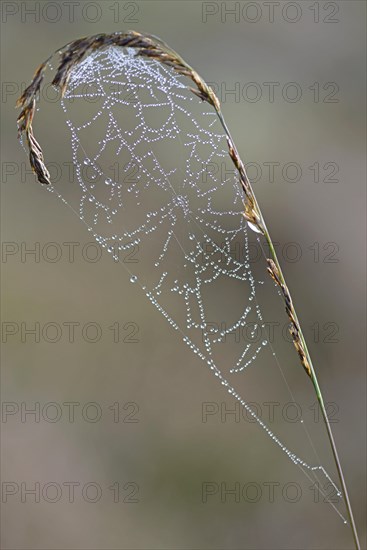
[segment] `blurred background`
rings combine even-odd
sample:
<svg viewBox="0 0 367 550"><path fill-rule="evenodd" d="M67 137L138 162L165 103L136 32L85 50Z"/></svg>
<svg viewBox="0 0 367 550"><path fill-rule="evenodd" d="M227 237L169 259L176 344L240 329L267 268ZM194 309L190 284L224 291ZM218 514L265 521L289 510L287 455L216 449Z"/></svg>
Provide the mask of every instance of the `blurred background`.
<svg viewBox="0 0 367 550"><path fill-rule="evenodd" d="M1 183L2 291L2 548L13 549L341 549L354 548L350 530L343 522L347 512L323 474L316 477L294 465L258 425L253 423L135 284L129 284L128 262L116 263L109 254L94 247L92 236L74 213L36 181L16 134L15 100L32 78L35 68L57 48L80 36L132 29L157 35L182 55L217 92L227 122L248 171L274 241L301 320L328 408L362 543L365 549L365 251L365 2L321 2L110 1L97 2L2 2L1 52L2 107L2 178ZM286 320L281 300L265 275L265 261L254 259L255 276L265 279L264 291L257 294L269 322L274 323L273 345L282 369L277 367L269 351L235 381L239 391L287 446L311 464L324 466L335 482L337 475L312 388L286 335ZM66 130L54 122L52 111L58 107L51 94L42 101L37 134L62 188L72 157Z"/></svg>

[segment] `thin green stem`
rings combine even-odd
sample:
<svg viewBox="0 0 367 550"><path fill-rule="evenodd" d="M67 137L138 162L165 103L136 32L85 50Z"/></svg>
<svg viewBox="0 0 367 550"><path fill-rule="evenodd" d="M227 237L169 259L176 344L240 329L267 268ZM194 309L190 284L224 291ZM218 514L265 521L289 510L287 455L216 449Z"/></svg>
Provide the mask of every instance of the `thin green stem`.
<svg viewBox="0 0 367 550"><path fill-rule="evenodd" d="M309 374L315 391L322 414L333 455L340 482L354 540L356 550L360 550L360 544L353 513L343 472L327 413L321 390L318 381L317 377L306 342L304 335L295 310L293 302L292 303L292 313L298 327L298 334L301 340L310 370ZM251 197L258 215L260 219L259 226L263 230L263 234L269 247L271 257L277 268L280 281L286 287L289 292L275 249L264 219L242 161L241 161L241 168L246 179L246 183L251 193ZM228 128L220 111L217 111L219 118L227 136L239 160L239 156Z"/></svg>
<svg viewBox="0 0 367 550"><path fill-rule="evenodd" d="M357 550L360 550L360 543L351 505L347 488L341 464L326 409L322 393L306 342L295 309L293 309L294 316L298 324L300 337L302 340L307 359L311 369L311 379L317 398L322 414L328 437L332 451L339 478L346 507L355 544ZM262 223L265 230L265 237L270 249L272 258L276 265L281 276L283 283L285 283L285 279L278 260L275 249L263 219L262 217Z"/></svg>

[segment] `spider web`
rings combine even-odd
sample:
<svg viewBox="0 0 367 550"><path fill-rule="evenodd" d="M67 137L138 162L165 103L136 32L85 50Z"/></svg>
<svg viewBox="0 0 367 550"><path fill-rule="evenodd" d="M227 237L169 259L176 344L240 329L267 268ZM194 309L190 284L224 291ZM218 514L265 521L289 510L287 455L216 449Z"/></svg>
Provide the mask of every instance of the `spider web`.
<svg viewBox="0 0 367 550"><path fill-rule="evenodd" d="M228 153L226 138L217 116L210 106L193 95L176 72L156 61L137 56L135 50L110 47L90 55L73 69L61 104L71 136L72 156L77 182L69 199L51 184L48 188L75 211L99 244L113 254L114 260L122 262L123 254L138 255L136 263L123 264L129 273L131 283L139 285L150 301L181 335L183 340L214 374L225 388L246 410L290 459L304 470L314 474L321 471L342 496L323 466L309 464L286 447L253 410L235 389L235 378L251 366L270 344L266 337L260 341L252 336L265 327L262 312L256 298L257 285L264 283L256 280L250 264L248 228L243 213L243 193ZM248 340L242 348L222 345L236 330L249 327ZM240 242L244 256L240 259L232 251L236 242Z"/></svg>
<svg viewBox="0 0 367 550"><path fill-rule="evenodd" d="M254 301L256 286L249 264L247 227L243 214L242 190L228 156L226 141L215 114L201 103L202 117L193 118L193 103L200 103L171 70L156 62L150 62L135 56L133 49L124 54L116 47L90 56L73 72L62 104L72 136L73 162L81 192L79 208L79 216L91 228L100 244L119 258L119 252L139 249L139 264L131 275L131 282L139 282L149 299L167 317L174 328L186 332L185 342L220 376L214 357L216 347L238 328L245 327L251 317L253 335L263 322L260 308ZM220 323L212 305L205 303L206 285L224 287L226 279L234 283L247 283L251 289L230 319L221 308ZM260 343L248 343L233 363L230 372L239 372L251 365L269 342L265 339ZM167 292L177 296L176 318L184 311L184 318L174 321L164 307ZM80 113L80 101L87 98L92 106L91 120L75 122L74 112ZM239 237L244 240L244 262L238 261L230 248ZM126 173L105 177L112 156ZM91 146L90 135L94 140L94 127L105 126L106 137ZM167 140L173 142L172 159L167 152ZM160 208L151 208L158 203Z"/></svg>

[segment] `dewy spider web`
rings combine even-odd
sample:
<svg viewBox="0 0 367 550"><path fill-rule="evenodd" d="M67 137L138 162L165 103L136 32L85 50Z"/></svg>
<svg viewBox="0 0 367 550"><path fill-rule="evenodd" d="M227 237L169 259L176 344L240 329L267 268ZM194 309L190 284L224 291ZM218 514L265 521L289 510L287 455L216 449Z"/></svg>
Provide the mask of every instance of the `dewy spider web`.
<svg viewBox="0 0 367 550"><path fill-rule="evenodd" d="M122 253L134 254L139 250L139 261L130 272L130 281L140 286L150 301L182 336L184 341L213 372L220 382L258 423L290 459L304 470L314 473L321 471L341 495L323 466L309 464L287 448L255 413L235 389L229 379L249 367L269 344L265 337L262 342L248 342L228 367L228 356L221 358L217 347L235 330L252 322L253 331L265 327L262 314L256 299L257 283L250 267L247 223L243 215L243 193L229 156L226 139L216 114L210 106L193 95L174 70L154 60L137 56L133 48L108 48L90 54L72 69L61 103L71 135L72 157L78 184L78 195L69 200L52 184L48 187L76 212L100 245L108 250L118 262ZM240 284L242 301L225 305L218 295L219 307L207 298L207 287L217 289L219 295L230 283L231 289ZM236 259L231 252L231 245L238 239L243 243L245 254L244 261ZM102 126L106 137L97 138ZM111 167L111 158L117 160Z"/></svg>
<svg viewBox="0 0 367 550"><path fill-rule="evenodd" d="M115 47L92 54L73 71L62 104L67 116L69 105L78 110L78 100L85 99L85 90L89 100L98 104L91 120L76 126L70 117L67 121L72 137L73 162L81 190L79 212L81 217L93 231L99 243L118 257L118 251L145 247L155 251L154 264L150 268L148 283L136 274L132 275L131 282L139 280L148 297L164 315L168 315L159 303L163 285L181 298L186 310L185 325L180 328L187 333L199 331L204 343L204 350L193 344L193 338L188 336L185 340L219 377L219 371L212 357L214 344L219 344L237 328L245 326L250 313L254 310L256 321L253 330L263 321L259 306L251 304L255 295L255 281L250 269L248 253L247 225L243 216L242 192L233 168L227 167L227 177L222 182L212 167L223 166L228 157L225 138L214 113L206 105L200 121L193 117L191 103L199 103L173 71L156 62L136 57L133 49L125 53ZM242 314L226 327L217 327L207 321L203 293L204 286L213 283L224 277L241 282L247 281L251 290ZM167 148L167 140L178 141L183 157L184 171L176 166L167 166L167 156L158 158L155 150L162 145ZM101 120L106 124L106 137L98 142L98 146L90 156L83 145L83 133L93 132L93 124ZM260 345L247 345L232 367L231 372L238 372L248 367L267 344L265 339ZM128 175L126 183L126 178L105 178L105 160L110 159L111 152ZM236 238L245 235L246 258L244 264L231 255L231 245ZM131 130L120 125L126 111L134 108ZM177 258L177 269L173 275L164 269L173 253ZM126 209L136 211L132 226L126 227ZM151 210L152 199L156 203L159 190L163 201L162 207ZM150 112L158 110L164 117L149 121ZM178 235L182 223L189 233ZM181 327L170 318L171 325L177 330ZM177 119L189 130L185 135ZM103 188L97 183L104 177ZM109 223L113 232L108 230Z"/></svg>

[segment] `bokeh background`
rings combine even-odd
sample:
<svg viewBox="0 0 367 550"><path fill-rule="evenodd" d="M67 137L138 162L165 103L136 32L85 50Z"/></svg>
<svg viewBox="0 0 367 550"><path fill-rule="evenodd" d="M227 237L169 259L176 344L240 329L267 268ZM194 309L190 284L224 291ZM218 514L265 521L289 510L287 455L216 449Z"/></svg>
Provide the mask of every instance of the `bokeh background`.
<svg viewBox="0 0 367 550"><path fill-rule="evenodd" d="M280 258L300 316L329 409L363 547L365 543L365 145L365 2L235 2L163 1L101 2L25 2L2 2L1 70L2 90L2 178L1 182L2 284L2 547L9 549L295 549L353 549L350 531L333 507L321 498L314 483L284 455L263 431L237 410L237 416L224 414L236 405L135 285L130 285L127 272L105 252L94 262L80 252L92 239L76 216L34 180L16 136L14 102L40 62L60 46L82 35L131 29L156 34L178 51L218 92L228 126L255 182L254 188L274 240L279 243ZM337 479L329 446L314 405L315 399L293 349L276 330L274 345L284 374L265 355L238 382L245 399L254 402L263 418L290 448L314 464L321 464ZM51 162L70 160L70 144L58 138L58 129L47 116L40 130ZM65 328L58 343L41 335L38 342L23 329L54 322ZM263 292L270 319L285 324L281 301L268 299ZM93 321L102 328L102 338L94 344L83 337L82 327ZM291 421L286 409L293 400L303 410L304 426ZM50 243L57 243L63 255L52 263ZM77 323L73 344L68 337L67 323ZM320 476L321 489L335 497L326 479ZM76 243L74 262L70 260L67 243ZM70 403L76 403L74 421L69 420ZM344 504L334 498L334 504L345 517ZM24 413L33 407L40 411L39 418ZM115 343L113 327L120 326L120 340ZM39 257L23 253L39 246ZM295 163L300 171L296 176L287 163ZM271 419L267 403L277 404ZM270 178L268 165L279 162ZM26 491L39 487L39 498ZM208 402L213 414L203 418ZM75 482L74 499L70 498L71 482ZM269 96L270 83L274 83L274 97ZM214 493L203 498L205 486ZM237 497L225 492L237 487ZM293 102L295 88L301 96ZM266 266L258 262L259 274Z"/></svg>

